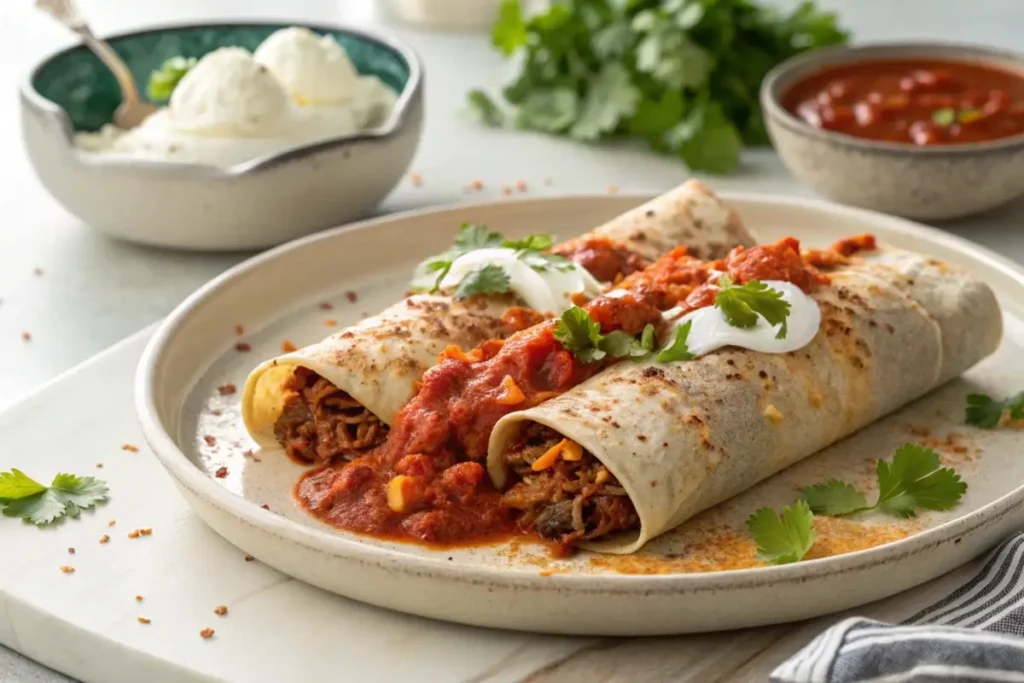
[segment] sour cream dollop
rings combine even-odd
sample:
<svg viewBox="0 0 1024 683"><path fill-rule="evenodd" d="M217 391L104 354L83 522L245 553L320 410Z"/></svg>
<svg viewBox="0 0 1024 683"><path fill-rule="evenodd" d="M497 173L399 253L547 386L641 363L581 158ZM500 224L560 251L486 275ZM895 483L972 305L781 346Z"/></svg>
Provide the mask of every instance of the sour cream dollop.
<svg viewBox="0 0 1024 683"><path fill-rule="evenodd" d="M543 272L536 270L520 257L516 249L504 248L486 248L469 252L455 259L449 271L439 284L441 289L456 288L466 276L489 265L500 267L510 278L510 291L515 293L532 309L543 312L559 313L572 306L572 295L580 293L590 299L602 293L601 284L586 270L571 261L561 265L548 265Z"/></svg>
<svg viewBox="0 0 1024 683"><path fill-rule="evenodd" d="M675 329L688 322L692 323L687 339L687 345L690 353L698 357L727 346L735 346L765 353L786 353L798 350L811 342L817 333L821 322L821 312L817 302L795 285L789 282L768 280L763 282L769 287L782 293L782 299L791 304L790 313L787 319L787 337L777 340L778 327L773 327L760 315L755 326L750 328L740 328L729 324L720 308L713 306L704 307L686 314L675 321L670 339L674 338ZM673 310L665 313L667 319L673 318Z"/></svg>

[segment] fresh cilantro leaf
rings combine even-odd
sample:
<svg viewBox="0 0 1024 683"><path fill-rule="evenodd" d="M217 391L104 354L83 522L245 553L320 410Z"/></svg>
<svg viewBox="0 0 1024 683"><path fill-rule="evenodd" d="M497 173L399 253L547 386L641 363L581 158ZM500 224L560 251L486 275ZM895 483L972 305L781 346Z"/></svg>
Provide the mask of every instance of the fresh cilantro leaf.
<svg viewBox="0 0 1024 683"><path fill-rule="evenodd" d="M635 113L637 104L640 99L640 91L632 84L630 74L623 64L616 62L606 64L596 76L589 88L583 102L576 121L570 130L571 136L577 139L587 141L597 140L603 134L615 131L623 120L627 120Z"/></svg>
<svg viewBox="0 0 1024 683"><path fill-rule="evenodd" d="M44 491L46 487L32 479L16 468L6 472L0 472L0 504L8 503L12 501L28 497Z"/></svg>
<svg viewBox="0 0 1024 683"><path fill-rule="evenodd" d="M851 484L838 480L833 479L826 483L805 487L802 491L802 499L806 501L813 513L822 515L835 516L845 515L864 510L868 507L864 495Z"/></svg>
<svg viewBox="0 0 1024 683"><path fill-rule="evenodd" d="M533 91L529 92L523 101L518 113L518 124L523 127L530 128L551 133L559 133L568 129L577 120L579 107L579 96L570 88L554 88Z"/></svg>
<svg viewBox="0 0 1024 683"><path fill-rule="evenodd" d="M187 72L193 68L197 62L196 58L188 58L177 56L164 61L158 69L151 72L147 88L148 98L154 101L162 101L169 100L174 89Z"/></svg>
<svg viewBox="0 0 1024 683"><path fill-rule="evenodd" d="M646 358L653 351L654 341L654 328L653 324L647 324L643 330L640 339L634 337L622 331L614 331L603 337L599 344L600 348L608 355L616 358L629 357L636 359Z"/></svg>
<svg viewBox="0 0 1024 683"><path fill-rule="evenodd" d="M968 487L952 468L939 468L939 456L935 451L920 444L909 443L897 448L891 463L881 460L876 464L879 487L879 498L875 507L901 517L912 517L916 515L916 508L931 510L948 510L957 504Z"/></svg>
<svg viewBox="0 0 1024 683"><path fill-rule="evenodd" d="M497 265L489 264L466 275L455 290L453 295L454 299L463 299L477 294L504 293L509 291L511 282L509 277L505 270Z"/></svg>
<svg viewBox="0 0 1024 683"><path fill-rule="evenodd" d="M512 59L515 74L502 92L504 103L473 97L470 105L487 120L498 121L492 114L511 104L509 119L520 127L590 142L615 139L624 135L644 138L656 151L676 156L696 170L727 174L738 166L740 144L767 144L759 98L759 85L773 66L803 51L846 41L849 35L838 26L835 14L819 10L813 2L801 2L788 14L752 0L587 0L546 3L544 11L524 17L521 0L504 0L491 39L501 54Z"/></svg>
<svg viewBox="0 0 1024 683"><path fill-rule="evenodd" d="M505 239L501 244L502 247L518 250L537 251L543 251L548 249L554 244L554 239L552 235L544 234L532 234L520 240L511 240Z"/></svg>
<svg viewBox="0 0 1024 683"><path fill-rule="evenodd" d="M655 328L653 324L647 324L642 331L639 345L639 349L644 352L643 355L645 356L653 352L655 344ZM635 353L632 355L639 355Z"/></svg>
<svg viewBox="0 0 1024 683"><path fill-rule="evenodd" d="M572 271L578 267L575 263L559 255L542 252L527 250L523 250L518 253L518 258L527 264L534 270L542 273L546 272L551 268L563 273Z"/></svg>
<svg viewBox="0 0 1024 683"><path fill-rule="evenodd" d="M478 249L500 247L505 238L500 233L491 231L484 225L467 223L462 224L455 239L455 246L464 253Z"/></svg>
<svg viewBox="0 0 1024 683"><path fill-rule="evenodd" d="M784 507L781 516L769 508L760 509L751 515L746 524L757 545L757 557L771 566L796 562L803 558L813 545L817 536L813 526L813 515L807 503L799 499L791 506Z"/></svg>
<svg viewBox="0 0 1024 683"><path fill-rule="evenodd" d="M685 323L675 328L673 341L667 346L660 350L656 357L657 362L670 362L691 360L694 356L688 349L687 341L693 322L689 320Z"/></svg>
<svg viewBox="0 0 1024 683"><path fill-rule="evenodd" d="M474 89L467 94L467 101L472 112L479 118L481 122L489 126L496 127L500 127L505 125L506 117L504 113L489 95L482 90L478 89Z"/></svg>
<svg viewBox="0 0 1024 683"><path fill-rule="evenodd" d="M567 350L572 351L579 360L584 363L591 363L601 359L607 354L599 347L603 336L600 331L600 325L592 319L586 310L577 306L573 306L564 311L556 323L553 335Z"/></svg>
<svg viewBox="0 0 1024 683"><path fill-rule="evenodd" d="M790 313L790 304L782 298L782 293L757 280L752 280L743 285L735 285L728 276L723 275L718 282L720 290L716 295L715 304L723 313L728 323L735 327L749 329L756 325L758 317L762 317L773 327L779 327L776 339L784 339L788 333L787 320Z"/></svg>
<svg viewBox="0 0 1024 683"><path fill-rule="evenodd" d="M56 475L50 486L45 487L31 479L18 470L0 474L0 502L4 516L19 517L38 525L48 524L65 516L78 517L81 510L93 507L97 503L106 500L108 489L106 483L92 477L81 477L64 473Z"/></svg>
<svg viewBox="0 0 1024 683"><path fill-rule="evenodd" d="M978 427L990 429L998 425L1004 413L1008 413L1010 418L1014 420L1024 419L1024 390L1001 401L984 394L974 393L967 396L967 402L965 414L966 423Z"/></svg>
<svg viewBox="0 0 1024 683"><path fill-rule="evenodd" d="M518 48L526 44L527 38L527 31L522 15L519 0L504 0L500 7L498 20L492 31L492 44L506 56L510 55Z"/></svg>

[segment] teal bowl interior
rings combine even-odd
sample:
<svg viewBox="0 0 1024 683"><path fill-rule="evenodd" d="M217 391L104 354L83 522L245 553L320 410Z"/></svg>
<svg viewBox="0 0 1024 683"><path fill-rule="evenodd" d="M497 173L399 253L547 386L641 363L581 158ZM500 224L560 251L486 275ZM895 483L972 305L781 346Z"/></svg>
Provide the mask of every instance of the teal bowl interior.
<svg viewBox="0 0 1024 683"><path fill-rule="evenodd" d="M31 86L43 97L53 102L66 111L75 131L95 131L112 120L114 112L120 101L120 91L112 75L86 47L78 46L60 52L42 64L31 76ZM150 74L167 59L176 56L199 57L220 47L237 46L253 51L271 34L277 30L296 24L227 24L158 28L128 34L110 39L111 45L129 66L143 93ZM410 66L400 52L391 46L361 34L329 27L306 25L318 33L331 36L344 48L361 74L376 76L398 93L404 90L410 75Z"/></svg>

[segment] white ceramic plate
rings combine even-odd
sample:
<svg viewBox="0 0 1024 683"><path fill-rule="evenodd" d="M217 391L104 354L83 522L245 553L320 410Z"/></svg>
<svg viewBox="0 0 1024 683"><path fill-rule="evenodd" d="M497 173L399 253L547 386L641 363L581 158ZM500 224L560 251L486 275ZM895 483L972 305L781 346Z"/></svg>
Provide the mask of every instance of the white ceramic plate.
<svg viewBox="0 0 1024 683"><path fill-rule="evenodd" d="M883 598L937 576L977 555L1024 522L1024 458L1019 458L1024 434L1014 430L979 431L962 426L964 395L973 390L1003 396L1024 386L1024 270L961 239L898 219L818 202L757 196L725 195L763 242L792 234L814 247L854 233L873 232L885 243L921 251L977 271L997 291L1006 314L1005 339L999 352L966 375L886 420L797 465L648 545L638 557L618 561L582 553L568 560L551 560L537 547L507 545L443 552L365 538L327 528L297 510L289 494L303 469L276 452L244 454L251 446L239 419L238 394L221 395L217 388L229 383L241 387L249 370L288 341L300 346L330 334L329 320L342 327L399 299L415 262L448 246L457 224L470 219L515 236L545 230L568 238L646 200L639 196L596 196L489 203L398 215L318 235L268 252L229 271L186 300L159 329L141 361L136 386L137 407L145 436L195 512L224 538L282 572L342 595L404 612L477 625L547 632L623 635L669 634L735 628L807 618ZM902 539L883 545L785 566L702 572L696 557L735 558L748 565L753 550L741 523L754 508L791 503L798 487L834 476L866 480L877 457L888 457L900 442L925 439L961 472L971 488L956 510L895 524L889 518L868 520L871 532ZM866 530L854 521L819 529L819 548L863 544ZM234 348L239 339L252 346L248 353Z"/></svg>

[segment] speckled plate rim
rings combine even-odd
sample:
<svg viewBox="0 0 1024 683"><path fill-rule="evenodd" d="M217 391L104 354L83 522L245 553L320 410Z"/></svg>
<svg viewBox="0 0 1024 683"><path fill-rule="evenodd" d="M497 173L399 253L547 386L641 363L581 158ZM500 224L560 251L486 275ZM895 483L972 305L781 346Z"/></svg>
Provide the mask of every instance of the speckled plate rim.
<svg viewBox="0 0 1024 683"><path fill-rule="evenodd" d="M44 65L63 54L83 46L81 42L51 52L37 61L19 83L20 96L27 104L59 121L67 144L77 161L86 166L142 168L171 175L182 174L207 178L229 178L261 171L334 148L361 142L384 141L402 128L411 103L422 96L424 69L422 61L413 48L401 39L384 33L346 25L320 22L314 23L284 19L277 20L264 18L257 20L215 20L207 22L174 22L100 36L105 39L115 39L190 28L225 28L293 25L305 27L317 32L336 32L349 34L384 47L400 55L409 67L409 78L398 98L389 118L376 128L291 147L228 166L197 163L181 163L119 157L104 157L78 149L74 142L74 130L67 112L56 103L42 96L33 86L33 82Z"/></svg>
<svg viewBox="0 0 1024 683"><path fill-rule="evenodd" d="M1024 134L984 142L922 147L909 144L871 140L811 126L788 111L781 103L781 97L786 86L824 69L860 61L929 58L954 62L970 60L999 68L999 62L1016 64L1024 79L1024 53L968 43L927 41L903 41L840 45L817 49L794 56L772 68L761 82L760 99L765 116L770 116L779 124L796 133L811 136L845 147L898 156L913 154L925 155L930 158L951 157L1004 151L1009 148L1024 146Z"/></svg>
<svg viewBox="0 0 1024 683"><path fill-rule="evenodd" d="M142 354L135 380L135 405L143 435L166 470L181 485L198 498L242 522L316 552L345 558L353 562L417 576L432 576L455 582L493 584L534 591L569 591L573 593L662 594L709 593L775 584L799 584L816 578L866 570L960 540L965 535L996 523L1019 509L1024 501L1024 484L977 509L899 541L859 551L787 565L690 574L628 575L557 574L541 577L536 570L480 565L464 566L446 561L441 552L435 557L415 555L367 544L324 528L306 526L270 512L224 488L186 457L161 421L157 407L157 373L177 331L197 307L237 279L290 252L307 249L339 238L344 232L372 230L384 224L407 221L418 217L451 215L452 225L469 211L512 209L525 206L552 207L564 201L608 202L609 195L567 195L559 198L523 199L459 204L452 206L404 212L336 228L283 245L237 265L200 288L175 309L160 326ZM818 200L739 193L722 193L722 197L745 215L756 212L758 206L828 214L861 224L885 241L887 233L958 252L976 264L977 269L1001 274L1016 284L1024 301L1024 268L969 241L903 219L861 209L836 205ZM651 198L652 193L628 193L613 198L620 203L623 197L633 199L637 205Z"/></svg>

